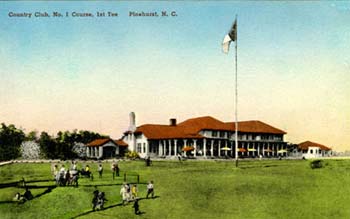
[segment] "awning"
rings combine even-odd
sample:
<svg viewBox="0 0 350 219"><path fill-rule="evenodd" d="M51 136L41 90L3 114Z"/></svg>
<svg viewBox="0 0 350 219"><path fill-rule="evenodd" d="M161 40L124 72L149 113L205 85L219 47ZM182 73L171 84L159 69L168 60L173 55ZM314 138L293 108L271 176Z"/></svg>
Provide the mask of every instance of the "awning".
<svg viewBox="0 0 350 219"><path fill-rule="evenodd" d="M186 151L184 152L189 151L193 151L194 149L194 147L190 146L184 146L186 147L182 148L182 151Z"/></svg>
<svg viewBox="0 0 350 219"><path fill-rule="evenodd" d="M246 152L248 151L244 148L238 148L238 151L241 152Z"/></svg>
<svg viewBox="0 0 350 219"><path fill-rule="evenodd" d="M232 150L228 147L224 147L222 148L221 149L221 150L228 151Z"/></svg>

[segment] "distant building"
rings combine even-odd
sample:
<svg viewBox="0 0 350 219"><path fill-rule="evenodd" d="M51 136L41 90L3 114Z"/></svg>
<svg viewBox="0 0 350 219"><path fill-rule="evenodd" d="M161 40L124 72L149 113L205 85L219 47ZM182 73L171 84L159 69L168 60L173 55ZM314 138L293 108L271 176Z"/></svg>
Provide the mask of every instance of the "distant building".
<svg viewBox="0 0 350 219"><path fill-rule="evenodd" d="M86 150L87 158L94 158L99 159L112 158L117 157L124 156L124 153L127 148L127 144L121 140L113 140L108 138L104 138L102 139L97 139L91 142L86 145Z"/></svg>
<svg viewBox="0 0 350 219"><path fill-rule="evenodd" d="M299 156L306 158L314 158L327 157L332 155L332 151L331 148L328 147L321 144L309 141L306 141L299 144L298 145L298 150Z"/></svg>
<svg viewBox="0 0 350 219"><path fill-rule="evenodd" d="M141 157L151 156L152 157L158 157L175 156L183 152L184 149L191 149L187 154L194 157L202 157L206 158L217 157L233 157L235 154L234 136L235 130L235 122L223 122L209 116L194 118L186 120L178 124L176 119L170 119L169 125L151 124L146 124L136 127L135 123L135 114L131 112L129 130L124 133L122 140L128 144L128 149L139 153ZM247 156L252 157L260 155L271 157L275 157L281 155L286 155L286 143L284 139L285 132L260 121L243 121L238 123L238 144L239 156Z"/></svg>

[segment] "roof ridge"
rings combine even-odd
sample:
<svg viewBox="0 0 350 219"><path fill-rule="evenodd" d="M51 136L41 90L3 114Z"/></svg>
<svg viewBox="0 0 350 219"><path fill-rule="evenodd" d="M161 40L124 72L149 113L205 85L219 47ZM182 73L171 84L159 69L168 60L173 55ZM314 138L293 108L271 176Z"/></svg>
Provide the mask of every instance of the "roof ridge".
<svg viewBox="0 0 350 219"><path fill-rule="evenodd" d="M203 116L199 117L192 118L185 120L178 124L179 125L184 125L182 124L190 122L192 121L196 121L204 119L211 119L216 121L217 122L223 123L224 125L224 122L214 117L210 116Z"/></svg>

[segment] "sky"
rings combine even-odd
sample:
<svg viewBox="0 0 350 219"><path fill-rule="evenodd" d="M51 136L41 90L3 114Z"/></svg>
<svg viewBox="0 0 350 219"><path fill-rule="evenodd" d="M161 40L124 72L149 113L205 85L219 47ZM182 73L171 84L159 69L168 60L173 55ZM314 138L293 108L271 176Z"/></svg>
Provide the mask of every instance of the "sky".
<svg viewBox="0 0 350 219"><path fill-rule="evenodd" d="M109 135L114 138L120 138L129 125L129 112L135 112L137 125L148 124L168 124L170 118L176 118L180 122L193 117L211 116L225 122L234 121L234 96L235 52L232 44L228 55L222 52L221 45L237 14L238 22L238 121L259 120L288 132L284 139L288 142L299 143L308 140L329 146L338 151L350 150L350 3L341 1L277 1L249 2L231 1L155 1L98 1L12 2L0 1L0 123L13 124L27 132L34 130L55 134L60 130L89 130ZM47 12L51 17L10 17L9 12L21 13ZM143 12L157 12L160 17L129 17L130 11ZM117 12L117 17L96 17L97 12ZM94 17L72 17L73 12L92 13ZM161 11L176 12L176 16L161 17ZM53 17L52 12L62 13L64 17Z"/></svg>

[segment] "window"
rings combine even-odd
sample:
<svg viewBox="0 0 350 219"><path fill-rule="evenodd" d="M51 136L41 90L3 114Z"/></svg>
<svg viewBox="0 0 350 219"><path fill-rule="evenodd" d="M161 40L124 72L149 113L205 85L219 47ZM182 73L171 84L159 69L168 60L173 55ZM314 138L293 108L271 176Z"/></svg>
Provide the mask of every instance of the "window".
<svg viewBox="0 0 350 219"><path fill-rule="evenodd" d="M212 137L217 137L218 133L217 131L212 131Z"/></svg>
<svg viewBox="0 0 350 219"><path fill-rule="evenodd" d="M136 151L139 153L141 153L141 143L139 143L138 142Z"/></svg>
<svg viewBox="0 0 350 219"><path fill-rule="evenodd" d="M143 143L143 152L146 153L146 143Z"/></svg>
<svg viewBox="0 0 350 219"><path fill-rule="evenodd" d="M313 150L311 148L310 150L310 154L313 154Z"/></svg>
<svg viewBox="0 0 350 219"><path fill-rule="evenodd" d="M227 132L220 132L220 137L223 138L225 137L226 133Z"/></svg>

